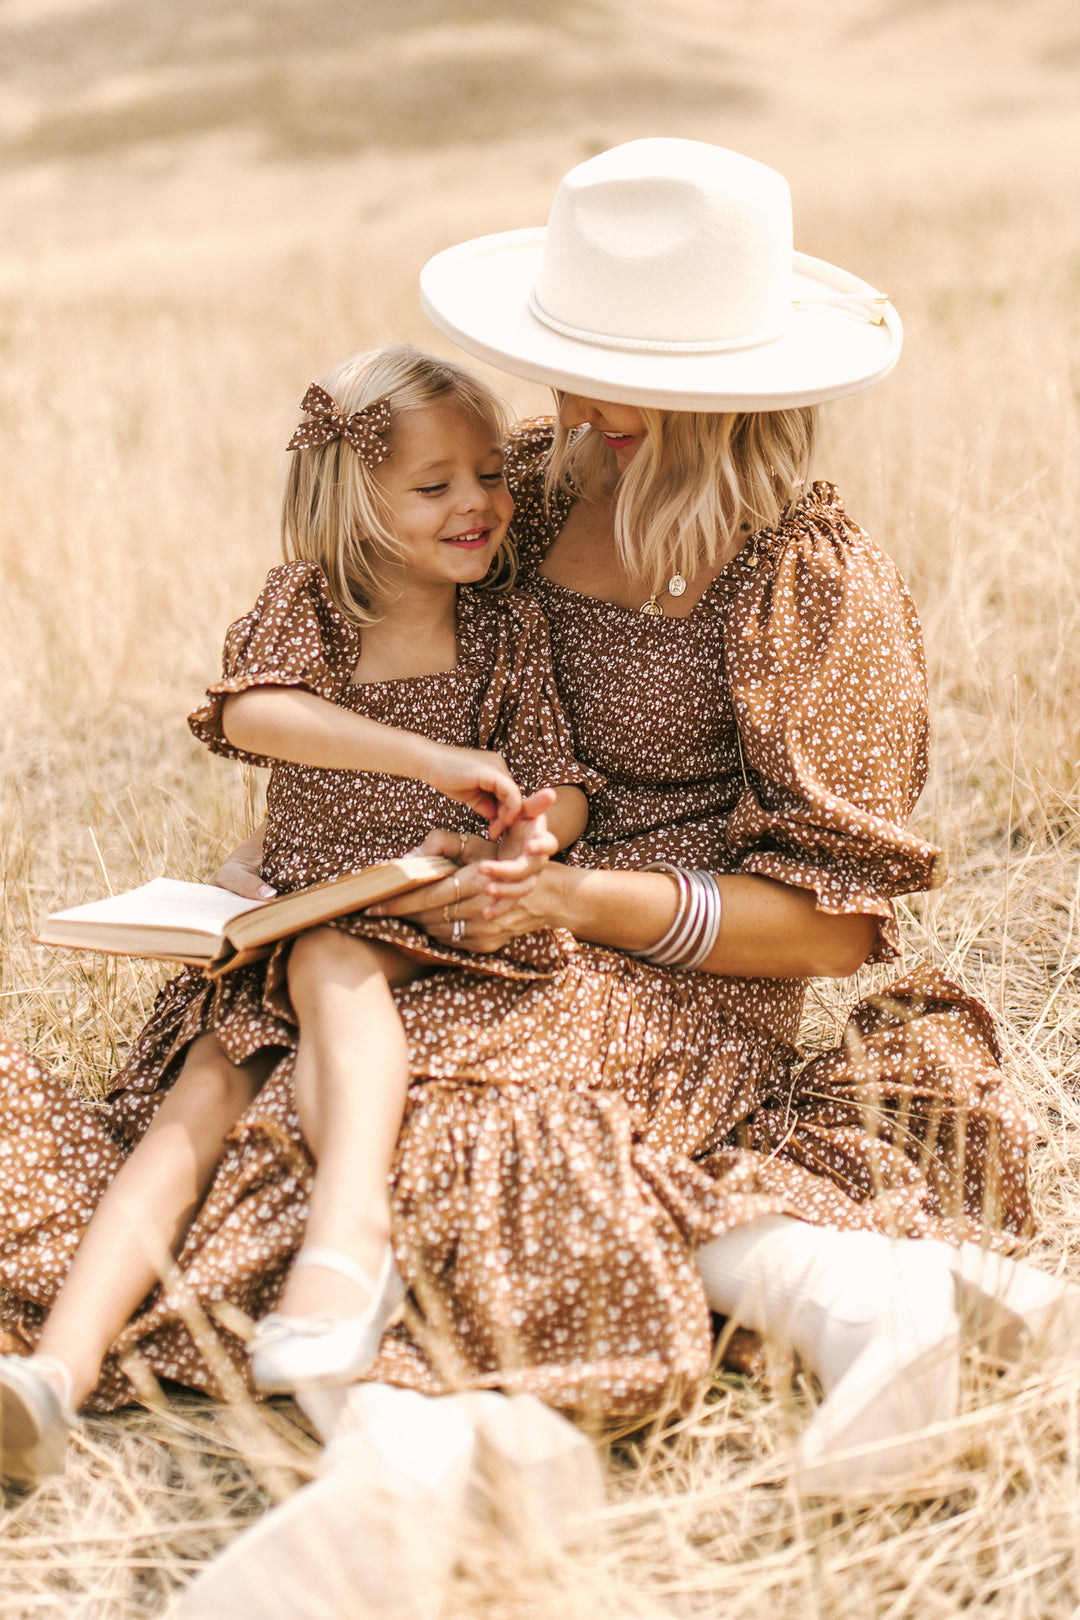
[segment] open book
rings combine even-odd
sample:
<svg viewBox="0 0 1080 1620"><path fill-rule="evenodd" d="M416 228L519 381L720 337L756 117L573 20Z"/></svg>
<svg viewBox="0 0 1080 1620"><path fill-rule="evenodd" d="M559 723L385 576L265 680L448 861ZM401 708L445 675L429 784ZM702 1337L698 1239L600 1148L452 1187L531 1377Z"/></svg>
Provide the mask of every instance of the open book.
<svg viewBox="0 0 1080 1620"><path fill-rule="evenodd" d="M345 915L433 882L457 869L445 857L418 855L382 863L266 901L248 900L212 885L157 878L139 888L55 913L45 920L35 938L41 943L201 965L213 977L267 954L272 943L337 916Z"/></svg>

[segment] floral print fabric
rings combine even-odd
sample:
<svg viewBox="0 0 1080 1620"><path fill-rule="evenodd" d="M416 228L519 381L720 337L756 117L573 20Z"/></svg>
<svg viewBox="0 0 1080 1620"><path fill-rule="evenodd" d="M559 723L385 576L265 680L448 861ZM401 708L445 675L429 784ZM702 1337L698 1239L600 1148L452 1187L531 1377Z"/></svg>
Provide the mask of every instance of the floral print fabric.
<svg viewBox="0 0 1080 1620"><path fill-rule="evenodd" d="M805 986L657 969L612 951L580 945L541 979L492 974L479 962L434 973L396 996L410 1045L412 1082L393 1172L396 1254L411 1293L408 1317L388 1334L372 1376L430 1391L466 1384L524 1388L592 1418L642 1419L705 1376L711 1352L710 1320L692 1258L694 1245L769 1211L817 1223L1010 1243L1030 1230L1026 1116L1001 1070L988 1014L938 974L920 970L857 1010L841 1045L806 1064L795 1047ZM524 589L546 612L558 687L572 732L567 751L597 773L587 836L568 856L578 865L631 867L657 859L767 876L812 891L820 908L879 918L878 960L897 953L893 897L935 880L938 853L904 829L926 769L926 692L916 614L891 562L850 520L832 488L817 484L775 532L753 536L686 619L641 616L547 581L541 565L568 505L543 506L540 465L551 431L532 424L515 433L508 456ZM178 1274L219 1326L226 1351L242 1366L235 1309L257 1316L272 1308L303 1229L311 1167L290 1096L296 1031L265 1002L259 978L235 973L212 995L193 971L168 984L102 1110L94 1111L15 1047L0 1049L0 1116L9 1206L0 1222L3 1323L13 1345L31 1345L85 1221L124 1153L146 1127L194 1035L212 1028L235 1058L280 1046L274 1072L237 1128L180 1256ZM176 1300L159 1290L122 1334L95 1397L102 1406L127 1398L124 1360L136 1352L156 1374L217 1391L217 1376L189 1335ZM328 673L298 658L303 682L333 695L335 625L320 623Z"/></svg>

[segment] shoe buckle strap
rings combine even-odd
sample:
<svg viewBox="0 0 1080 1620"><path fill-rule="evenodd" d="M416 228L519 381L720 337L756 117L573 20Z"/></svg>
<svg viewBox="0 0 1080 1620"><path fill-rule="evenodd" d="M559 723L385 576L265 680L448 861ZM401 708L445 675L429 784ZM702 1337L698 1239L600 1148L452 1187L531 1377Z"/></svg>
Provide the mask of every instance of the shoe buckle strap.
<svg viewBox="0 0 1080 1620"><path fill-rule="evenodd" d="M294 1261L294 1269L316 1267L336 1273L373 1296L378 1290L377 1281L348 1255L339 1250L326 1247L311 1247L300 1250Z"/></svg>

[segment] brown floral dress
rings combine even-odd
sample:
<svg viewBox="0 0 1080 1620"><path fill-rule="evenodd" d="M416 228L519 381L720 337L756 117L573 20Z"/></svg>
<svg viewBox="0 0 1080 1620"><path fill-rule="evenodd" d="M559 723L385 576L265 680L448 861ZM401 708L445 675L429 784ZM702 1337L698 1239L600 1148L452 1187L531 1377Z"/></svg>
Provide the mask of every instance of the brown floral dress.
<svg viewBox="0 0 1080 1620"><path fill-rule="evenodd" d="M221 726L225 698L258 685L294 686L397 729L418 732L448 745L499 752L525 794L541 786L578 785L591 795L601 778L572 759L569 727L556 690L546 620L534 602L520 595L505 597L463 586L457 593L457 656L453 669L403 680L357 683L352 679L360 651L360 630L336 607L323 573L311 564L295 560L273 569L253 610L234 624L226 636L223 677L208 689L207 701L188 717L193 733L219 755L270 768L262 876L282 894L403 855L437 826L467 835L486 833L485 820L422 781L373 772L319 769L245 753L227 741ZM454 964L493 975L527 978L550 971L576 945L568 933L528 935L497 956L483 956L440 944L409 924L354 915L331 923L354 934L387 940L427 964ZM244 978L244 991L266 1010L288 1001L279 995L284 946ZM233 1015L220 1033L231 1054L247 1049ZM193 984L206 999L214 995L199 973L181 976L185 997ZM252 1051L266 1045L266 1028L259 1022ZM207 1000L207 1028L216 1025Z"/></svg>
<svg viewBox="0 0 1080 1620"><path fill-rule="evenodd" d="M1029 1231L1026 1115L1001 1071L989 1014L935 972L918 972L856 1011L843 1044L805 1064L795 1049L804 985L656 969L615 952L582 945L540 979L449 967L402 990L396 999L410 1043L413 1080L393 1172L396 1253L412 1292L407 1320L389 1332L372 1376L430 1391L465 1383L529 1389L563 1407L601 1417L642 1418L707 1372L712 1324L693 1262L693 1246L766 1212L911 1235L985 1233L1004 1243ZM897 954L893 896L933 883L938 852L904 830L926 767L926 689L914 606L889 560L847 516L833 488L818 483L776 530L753 536L686 619L645 617L554 584L538 571L566 509L544 512L539 473L550 430L528 424L512 437L509 464L524 587L546 611L559 690L573 731L571 753L602 775L575 863L629 867L660 857L726 872L755 872L813 892L824 911L868 913L880 919L877 961ZM195 1033L212 1027L239 1057L267 1045L284 1049L272 1076L231 1135L219 1170L179 1257L179 1273L239 1362L236 1308L256 1317L272 1307L303 1228L311 1169L289 1092L296 1033L231 975L214 999L184 975L167 987L102 1111L91 1110L18 1048L0 1046L0 1167L7 1204L0 1227L3 1322L14 1344L31 1344L97 1198L148 1121ZM108 1406L129 1394L121 1363L136 1352L156 1374L216 1392L221 1383L184 1325L180 1298L158 1290L117 1341L95 1399Z"/></svg>

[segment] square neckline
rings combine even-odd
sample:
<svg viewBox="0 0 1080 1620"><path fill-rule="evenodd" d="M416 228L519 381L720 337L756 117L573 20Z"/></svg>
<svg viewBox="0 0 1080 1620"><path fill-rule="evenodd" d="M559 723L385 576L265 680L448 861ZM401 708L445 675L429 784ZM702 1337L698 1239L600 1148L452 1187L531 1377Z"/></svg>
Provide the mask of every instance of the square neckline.
<svg viewBox="0 0 1080 1620"><path fill-rule="evenodd" d="M764 527L747 535L742 546L716 573L689 612L683 615L667 614L643 615L640 607L631 607L581 590L553 579L542 572L542 565L556 539L561 532L576 500L568 491L559 490L552 504L558 525L549 544L529 571L529 579L543 582L544 586L562 592L569 597L627 616L646 619L652 626L662 621L668 624L689 624L699 616L699 611L708 603L711 610L713 593L722 592L729 582L726 576L743 557L747 547L764 534L777 532ZM789 521L797 506L782 521Z"/></svg>
<svg viewBox="0 0 1080 1620"><path fill-rule="evenodd" d="M357 656L343 689L372 690L380 687L414 685L421 682L443 680L450 676L475 670L475 660L470 658L464 633L467 627L471 631L476 611L475 597L468 586L459 585L457 589L455 621L455 662L445 669L418 675L396 677L373 681L356 681L352 677L359 660L363 632L357 627Z"/></svg>

